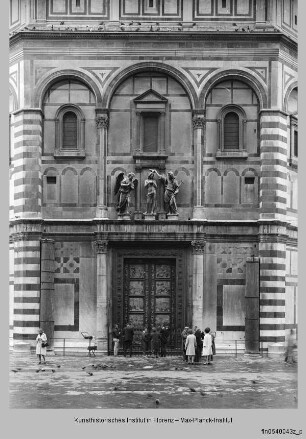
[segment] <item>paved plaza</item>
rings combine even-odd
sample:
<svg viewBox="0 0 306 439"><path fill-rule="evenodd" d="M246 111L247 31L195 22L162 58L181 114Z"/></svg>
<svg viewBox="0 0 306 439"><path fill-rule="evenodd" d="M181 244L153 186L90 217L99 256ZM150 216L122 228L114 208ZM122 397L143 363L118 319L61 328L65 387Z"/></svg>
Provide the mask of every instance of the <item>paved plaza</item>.
<svg viewBox="0 0 306 439"><path fill-rule="evenodd" d="M212 365L188 365L179 357L154 358L139 356L129 358L108 356L89 357L84 355L72 356L48 356L46 365L38 365L36 356L32 353L19 354L14 353L10 354L10 408L89 409L142 409L158 408L163 409L202 408L227 409L231 408L244 409L264 408L293 409L298 407L297 382L297 364L288 365L280 358L257 357L253 358L244 355L232 356L215 356Z"/></svg>

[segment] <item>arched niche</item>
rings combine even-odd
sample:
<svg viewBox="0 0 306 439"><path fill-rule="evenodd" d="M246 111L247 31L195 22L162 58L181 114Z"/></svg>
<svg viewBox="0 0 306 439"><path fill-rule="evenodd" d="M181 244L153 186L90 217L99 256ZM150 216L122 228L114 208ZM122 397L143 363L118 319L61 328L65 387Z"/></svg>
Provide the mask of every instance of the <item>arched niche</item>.
<svg viewBox="0 0 306 439"><path fill-rule="evenodd" d="M63 171L61 175L61 204L70 207L76 207L78 203L78 174L75 169L71 167L66 167Z"/></svg>
<svg viewBox="0 0 306 439"><path fill-rule="evenodd" d="M94 172L91 168L85 168L80 172L79 183L79 205L89 205L94 206L96 203L96 176Z"/></svg>
<svg viewBox="0 0 306 439"><path fill-rule="evenodd" d="M240 180L238 171L234 169L228 169L224 172L223 179L223 204L228 206L237 205L240 203Z"/></svg>
<svg viewBox="0 0 306 439"><path fill-rule="evenodd" d="M205 205L216 205L221 204L221 175L219 170L217 169L208 169L206 173L205 179L204 200Z"/></svg>

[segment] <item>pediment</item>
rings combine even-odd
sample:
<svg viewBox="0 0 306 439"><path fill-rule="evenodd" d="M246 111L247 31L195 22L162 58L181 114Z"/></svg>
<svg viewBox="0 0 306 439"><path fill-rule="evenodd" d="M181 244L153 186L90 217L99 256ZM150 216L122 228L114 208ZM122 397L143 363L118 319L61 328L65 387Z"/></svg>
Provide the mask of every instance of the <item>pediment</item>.
<svg viewBox="0 0 306 439"><path fill-rule="evenodd" d="M145 92L134 99L134 102L138 103L142 102L140 103L166 103L167 101L167 99L165 98L160 94L154 90L152 89L150 89Z"/></svg>

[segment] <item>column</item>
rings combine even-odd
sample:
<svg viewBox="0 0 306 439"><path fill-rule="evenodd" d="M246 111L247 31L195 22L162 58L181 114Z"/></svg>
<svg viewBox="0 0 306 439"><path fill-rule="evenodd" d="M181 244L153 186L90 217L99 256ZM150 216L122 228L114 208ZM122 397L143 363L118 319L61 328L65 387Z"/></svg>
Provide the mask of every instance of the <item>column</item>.
<svg viewBox="0 0 306 439"><path fill-rule="evenodd" d="M20 346L20 342L26 342L33 343L37 336L40 323L40 238L38 234L32 233L18 232L11 235L14 242L14 310L14 330L13 334L14 348Z"/></svg>
<svg viewBox="0 0 306 439"><path fill-rule="evenodd" d="M104 109L97 109L96 112L97 115L96 120L96 125L98 130L99 136L99 153L98 168L97 172L98 176L98 194L96 214L96 218L108 218L108 211L106 203L107 183L106 167L107 149L107 132L109 124L108 110Z"/></svg>
<svg viewBox="0 0 306 439"><path fill-rule="evenodd" d="M197 326L201 329L203 329L203 300L204 278L204 249L205 245L204 241L201 240L197 241L192 241L191 244L193 248L193 305L192 325Z"/></svg>
<svg viewBox="0 0 306 439"><path fill-rule="evenodd" d="M40 307L40 324L47 336L49 345L48 350L52 350L54 345L54 282L55 260L54 241L51 239L41 239L41 284Z"/></svg>
<svg viewBox="0 0 306 439"><path fill-rule="evenodd" d="M259 226L259 246L260 268L260 338L262 349L267 350L270 343L283 343L285 340L285 321L286 277L286 243L287 239L286 226L281 224L265 224Z"/></svg>
<svg viewBox="0 0 306 439"><path fill-rule="evenodd" d="M245 300L245 353L250 354L258 354L260 350L259 318L259 258L255 257L251 257L246 259L246 277Z"/></svg>
<svg viewBox="0 0 306 439"><path fill-rule="evenodd" d="M14 214L15 218L41 218L42 187L41 162L42 144L42 113L40 109L23 109L14 113L14 154L13 158L14 176Z"/></svg>
<svg viewBox="0 0 306 439"><path fill-rule="evenodd" d="M204 208L202 204L202 171L203 167L202 158L203 156L202 151L204 124L205 126L204 112L199 110L194 112L193 119L194 147L195 171L194 187L195 195L195 205L193 209L193 219L204 219Z"/></svg>
<svg viewBox="0 0 306 439"><path fill-rule="evenodd" d="M107 285L107 249L108 241L98 240L96 241L97 263L97 301L96 324L96 335L97 347L100 352L107 354L108 352L108 308Z"/></svg>

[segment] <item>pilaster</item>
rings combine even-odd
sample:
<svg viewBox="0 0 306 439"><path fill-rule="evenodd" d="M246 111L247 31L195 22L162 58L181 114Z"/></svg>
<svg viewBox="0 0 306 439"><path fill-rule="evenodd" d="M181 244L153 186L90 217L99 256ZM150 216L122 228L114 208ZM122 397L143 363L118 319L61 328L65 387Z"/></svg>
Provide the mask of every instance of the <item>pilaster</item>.
<svg viewBox="0 0 306 439"><path fill-rule="evenodd" d="M286 227L284 224L276 222L267 224L262 223L259 227L259 246L260 268L260 339L262 348L267 349L269 343L281 342L285 342L285 322L286 278L286 242L287 238Z"/></svg>
<svg viewBox="0 0 306 439"><path fill-rule="evenodd" d="M193 219L204 219L204 208L202 204L202 175L203 171L202 158L203 156L202 151L202 147L204 136L205 119L203 111L195 111L193 115L193 130L194 146L195 168L195 182L194 186L195 194L195 205L193 211Z"/></svg>
<svg viewBox="0 0 306 439"><path fill-rule="evenodd" d="M47 336L49 345L48 351L49 350L53 349L54 343L54 282L55 260L54 240L50 239L41 239L41 283L40 306L40 324Z"/></svg>
<svg viewBox="0 0 306 439"><path fill-rule="evenodd" d="M192 325L203 329L203 301L204 279L204 254L205 242L201 240L193 241L191 243L193 250L193 306L192 321Z"/></svg>
<svg viewBox="0 0 306 439"><path fill-rule="evenodd" d="M99 135L99 151L98 174L98 194L96 216L98 218L108 218L108 211L106 203L107 181L106 169L107 147L107 136L109 124L108 109L96 109L96 124Z"/></svg>
<svg viewBox="0 0 306 439"><path fill-rule="evenodd" d="M99 351L104 354L108 354L108 306L107 283L107 250L108 242L103 240L98 239L95 243L96 248L97 266L97 288L96 327L96 335L97 347Z"/></svg>
<svg viewBox="0 0 306 439"><path fill-rule="evenodd" d="M42 188L41 162L42 146L42 113L40 109L33 109L22 109L14 113L14 155L13 159L14 175L14 214L15 218L41 218Z"/></svg>

